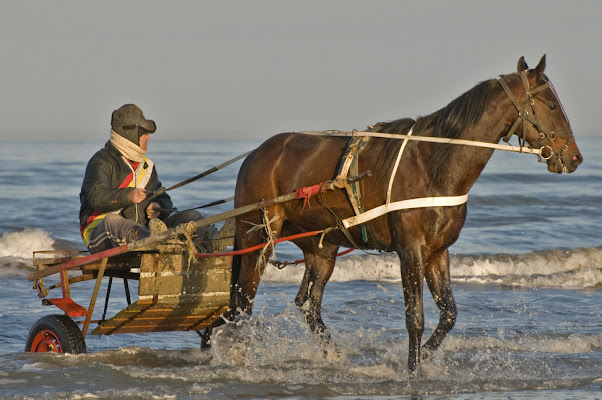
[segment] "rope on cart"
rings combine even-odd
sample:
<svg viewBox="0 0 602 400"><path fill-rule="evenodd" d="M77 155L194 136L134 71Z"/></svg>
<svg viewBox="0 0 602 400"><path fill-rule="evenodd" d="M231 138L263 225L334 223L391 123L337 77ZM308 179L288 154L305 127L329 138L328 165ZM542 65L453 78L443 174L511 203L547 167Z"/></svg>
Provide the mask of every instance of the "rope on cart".
<svg viewBox="0 0 602 400"><path fill-rule="evenodd" d="M287 261L270 260L270 263L274 265L275 267L279 269L283 269L288 266L291 265L297 265L305 262L305 259L299 259L301 260ZM342 252L336 254L336 258L347 254L355 250L357 250L353 248L350 248Z"/></svg>
<svg viewBox="0 0 602 400"><path fill-rule="evenodd" d="M198 253L194 256L198 258L209 257L215 257L232 256L245 254L262 249L269 245L274 245L283 242L327 233L337 228L332 227L322 230L305 232L284 237L272 240L268 242L256 245L245 249L229 251L230 252L208 253ZM289 265L294 265L302 263L306 260L303 259L290 262L284 262L272 260L270 262L280 269L282 269ZM337 254L337 257L347 254L356 249L351 248Z"/></svg>

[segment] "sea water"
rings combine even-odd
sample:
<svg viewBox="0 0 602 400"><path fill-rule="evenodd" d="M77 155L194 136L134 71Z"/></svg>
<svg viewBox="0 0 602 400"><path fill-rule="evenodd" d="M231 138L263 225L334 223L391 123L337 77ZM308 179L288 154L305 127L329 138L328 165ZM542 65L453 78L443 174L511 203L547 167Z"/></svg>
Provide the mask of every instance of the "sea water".
<svg viewBox="0 0 602 400"><path fill-rule="evenodd" d="M57 308L43 306L26 275L32 272L31 257L34 250L83 249L78 231L79 191L87 159L103 145L103 141L51 142L3 142L0 148L0 366L0 399L199 399L212 398L497 399L602 399L602 178L600 156L602 145L594 138L577 138L585 160L574 174L553 175L532 155L496 152L469 195L468 218L458 242L451 247L451 274L460 316L439 350L421 363L416 376L407 372L407 341L399 262L395 254L355 252L339 259L324 295L323 316L333 340L325 349L310 332L293 302L304 270L302 264L279 269L269 266L260 286L253 315L215 334L211 350L201 350L196 333L177 332L86 337L88 353L80 355L32 354L23 352L29 329L41 316L61 313ZM260 141L151 141L149 156L156 164L163 184L166 188L256 147ZM169 193L180 210L195 207L232 196L239 163ZM425 287L426 338L433 332L438 320L438 311ZM93 288L91 281L72 285L72 297L86 308ZM275 251L279 261L303 258L293 245L278 244ZM115 280L108 315L124 308L123 290ZM231 209L231 202L202 211L207 217ZM105 302L100 300L95 313L101 312ZM100 299L107 289L102 285Z"/></svg>

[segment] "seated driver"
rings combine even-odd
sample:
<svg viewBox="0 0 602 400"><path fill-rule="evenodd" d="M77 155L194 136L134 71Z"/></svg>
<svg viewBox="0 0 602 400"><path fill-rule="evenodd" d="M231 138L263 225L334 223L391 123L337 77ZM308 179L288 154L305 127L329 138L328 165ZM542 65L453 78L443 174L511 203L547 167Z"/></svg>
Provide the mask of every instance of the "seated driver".
<svg viewBox="0 0 602 400"><path fill-rule="evenodd" d="M145 156L151 134L157 130L155 122L144 117L142 110L133 104L127 104L112 112L110 139L88 162L80 193L80 230L83 241L91 253L95 253L122 245L150 236L149 221L154 218L162 220L167 227L174 227L180 224L202 219L201 214L194 210L183 211L172 215L173 204L168 194L163 193L151 199L153 192L162 186L153 162ZM213 236L217 230L212 226L199 228L196 233L199 239L207 239ZM156 221L158 225L164 225Z"/></svg>

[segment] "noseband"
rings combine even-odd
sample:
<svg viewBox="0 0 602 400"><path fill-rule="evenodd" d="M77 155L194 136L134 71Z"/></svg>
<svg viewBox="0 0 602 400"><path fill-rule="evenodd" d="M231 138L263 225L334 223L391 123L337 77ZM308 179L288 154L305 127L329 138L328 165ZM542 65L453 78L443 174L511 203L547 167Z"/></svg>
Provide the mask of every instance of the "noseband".
<svg viewBox="0 0 602 400"><path fill-rule="evenodd" d="M545 160L550 159L555 152L548 143L557 138L566 138L566 143L558 154L560 158L568 148L573 136L571 129L555 132L544 127L535 112L534 105L534 98L537 93L549 87L556 99L567 122L568 120L553 86L549 81L530 90L526 69L525 71L519 71L519 73L526 93L523 107L521 106L502 76L498 81L512 102L518 112L517 117L503 140L508 142L516 130L519 124L522 123L522 134L517 134L519 141L521 147L525 146L526 138L525 122L530 123L539 133L540 139L533 145L540 148L542 155L545 148L549 149L550 155L547 157L540 155Z"/></svg>

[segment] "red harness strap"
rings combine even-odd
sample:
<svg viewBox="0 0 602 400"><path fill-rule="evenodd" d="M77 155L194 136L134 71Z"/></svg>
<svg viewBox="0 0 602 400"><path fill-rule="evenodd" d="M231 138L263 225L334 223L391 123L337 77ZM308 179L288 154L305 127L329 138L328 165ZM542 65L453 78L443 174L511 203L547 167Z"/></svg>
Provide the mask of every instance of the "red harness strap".
<svg viewBox="0 0 602 400"><path fill-rule="evenodd" d="M311 196L316 195L322 193L323 183L322 183L311 186L300 188L296 190L296 199L304 199L304 203L300 215L301 215L304 209L307 204L311 209L310 200Z"/></svg>

